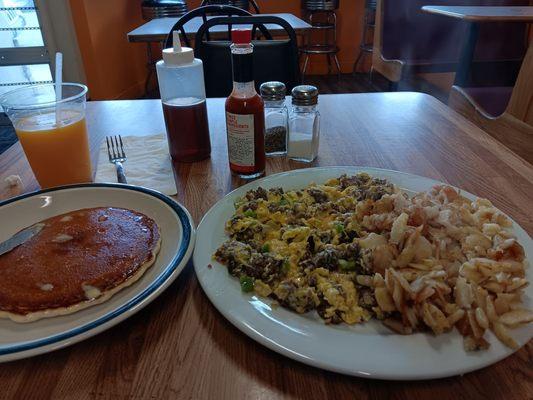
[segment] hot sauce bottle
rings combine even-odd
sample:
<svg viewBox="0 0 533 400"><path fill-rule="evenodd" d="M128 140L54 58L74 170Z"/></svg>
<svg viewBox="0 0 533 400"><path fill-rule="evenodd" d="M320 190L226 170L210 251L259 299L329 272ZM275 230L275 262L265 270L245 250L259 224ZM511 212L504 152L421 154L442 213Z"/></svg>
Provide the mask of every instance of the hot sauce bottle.
<svg viewBox="0 0 533 400"><path fill-rule="evenodd" d="M234 29L232 33L232 43L231 47L233 78L233 89L225 104L228 150L230 170L236 175L245 179L251 179L256 178L264 174L265 166L265 156L264 139L265 135L264 102L255 89L253 77L253 46L251 42L251 30L244 30Z"/></svg>

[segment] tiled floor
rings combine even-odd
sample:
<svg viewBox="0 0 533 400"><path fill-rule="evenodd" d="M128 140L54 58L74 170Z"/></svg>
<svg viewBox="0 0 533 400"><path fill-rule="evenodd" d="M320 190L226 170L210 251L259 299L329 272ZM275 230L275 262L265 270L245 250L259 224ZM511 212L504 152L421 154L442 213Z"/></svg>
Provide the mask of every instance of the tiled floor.
<svg viewBox="0 0 533 400"><path fill-rule="evenodd" d="M383 77L376 73L370 82L370 75L366 73L358 73L356 74L343 74L339 76L335 74L329 75L310 75L305 77L305 83L317 86L320 94L351 93L380 92L389 91L389 82ZM424 80L414 76L410 80L402 81L397 90L404 91L417 91L430 94L442 101L447 102L447 94L438 88ZM148 95L143 98L160 98L159 93L152 80L152 89Z"/></svg>
<svg viewBox="0 0 533 400"><path fill-rule="evenodd" d="M342 74L340 77L336 75L310 75L305 78L305 83L314 85L318 87L320 93L324 94L341 93L383 92L384 91L389 91L389 82L379 74L375 73L370 81L370 74L358 73L354 75L350 74ZM407 80L403 81L399 84L398 91L414 91L427 93L446 103L448 94L425 80L415 76Z"/></svg>

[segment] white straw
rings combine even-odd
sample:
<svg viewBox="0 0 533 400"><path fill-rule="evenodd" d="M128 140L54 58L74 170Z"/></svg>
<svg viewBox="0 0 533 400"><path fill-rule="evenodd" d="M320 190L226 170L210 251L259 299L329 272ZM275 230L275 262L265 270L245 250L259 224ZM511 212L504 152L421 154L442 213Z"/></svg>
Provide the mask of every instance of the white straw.
<svg viewBox="0 0 533 400"><path fill-rule="evenodd" d="M55 61L55 86L56 102L59 102L62 98L62 61L62 53L57 51ZM56 104L56 125L59 125L60 118L59 113L59 104Z"/></svg>

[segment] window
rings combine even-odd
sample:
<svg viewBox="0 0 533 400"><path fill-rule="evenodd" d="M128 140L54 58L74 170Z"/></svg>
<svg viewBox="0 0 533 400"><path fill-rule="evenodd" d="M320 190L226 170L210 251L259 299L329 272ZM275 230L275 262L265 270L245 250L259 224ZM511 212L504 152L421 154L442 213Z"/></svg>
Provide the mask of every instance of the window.
<svg viewBox="0 0 533 400"><path fill-rule="evenodd" d="M39 14L33 0L0 0L0 95L18 86L32 83L51 82L52 78L49 55L46 49L39 19Z"/></svg>

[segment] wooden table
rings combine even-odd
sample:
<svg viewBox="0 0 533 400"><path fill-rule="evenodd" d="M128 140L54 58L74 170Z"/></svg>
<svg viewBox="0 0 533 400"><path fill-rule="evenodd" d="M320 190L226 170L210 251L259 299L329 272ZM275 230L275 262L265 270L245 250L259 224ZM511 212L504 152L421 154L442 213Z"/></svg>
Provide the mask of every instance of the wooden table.
<svg viewBox="0 0 533 400"><path fill-rule="evenodd" d="M520 22L529 23L533 22L533 7L529 6L462 6L423 6L422 10L427 13L445 16L462 20L468 25L467 34L464 43L455 77L455 85L464 87L468 81L476 44L479 33L479 24L493 22Z"/></svg>
<svg viewBox="0 0 533 400"><path fill-rule="evenodd" d="M75 398L79 400L93 398L247 399L425 399L527 399L533 394L531 353L533 349L531 343L510 357L488 368L459 377L433 381L393 382L366 380L327 372L295 362L261 346L236 329L220 315L207 299L189 265L173 284L152 304L119 325L86 341L50 354L0 365L0 398ZM532 235L533 231L531 200L533 193L533 167L442 103L426 94L404 93L321 95L322 131L319 156L314 165L360 165L394 169L438 179L487 198L517 221ZM239 183L231 178L227 163L227 150L222 99L208 99L208 107L213 151L211 159L198 163L177 165L178 200L189 209L197 224L207 209ZM93 157L105 134L141 135L164 131L161 104L156 100L98 102L88 103L88 120ZM29 190L36 187L18 144L0 156L0 182L9 173L21 173ZM275 157L267 162L267 174L304 167L298 163Z"/></svg>
<svg viewBox="0 0 533 400"><path fill-rule="evenodd" d="M127 34L129 42L163 42L172 28L179 18L158 18L150 21L133 30ZM288 22L295 31L297 35L304 35L311 31L311 27L308 23L292 14L286 13L278 14L260 14L265 15L277 16ZM187 37L192 40L203 22L202 17L196 17L185 24L184 27ZM273 35L285 35L285 30L278 26L267 24L266 27ZM214 35L227 32L227 26L213 26L210 30Z"/></svg>

